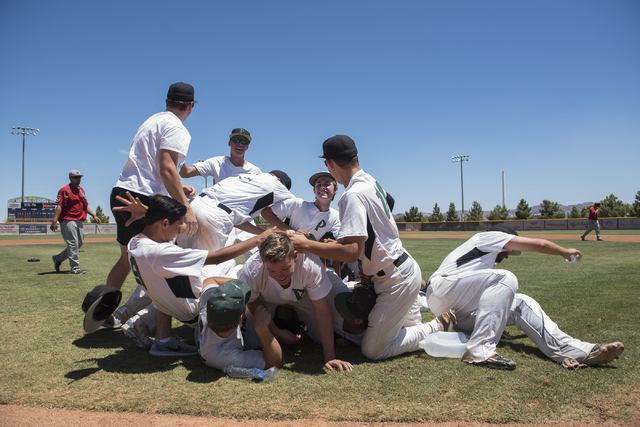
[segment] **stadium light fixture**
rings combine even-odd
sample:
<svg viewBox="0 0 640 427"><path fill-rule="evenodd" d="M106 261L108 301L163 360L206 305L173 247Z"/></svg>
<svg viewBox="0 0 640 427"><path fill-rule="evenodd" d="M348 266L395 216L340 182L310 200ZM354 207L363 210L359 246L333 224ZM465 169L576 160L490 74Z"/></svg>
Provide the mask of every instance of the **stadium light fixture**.
<svg viewBox="0 0 640 427"><path fill-rule="evenodd" d="M30 135L35 136L37 132L41 131L38 129L26 127L15 126L11 128L14 130L10 134L18 135L22 135L23 139L22 162L22 185L21 204L21 208L24 201L24 174L25 154L26 136Z"/></svg>
<svg viewBox="0 0 640 427"><path fill-rule="evenodd" d="M469 155L462 155L460 156L453 156L452 158L452 162L455 163L460 163L461 169L461 188L462 202L461 221L464 221L464 199L463 178L463 162L465 161L469 161Z"/></svg>

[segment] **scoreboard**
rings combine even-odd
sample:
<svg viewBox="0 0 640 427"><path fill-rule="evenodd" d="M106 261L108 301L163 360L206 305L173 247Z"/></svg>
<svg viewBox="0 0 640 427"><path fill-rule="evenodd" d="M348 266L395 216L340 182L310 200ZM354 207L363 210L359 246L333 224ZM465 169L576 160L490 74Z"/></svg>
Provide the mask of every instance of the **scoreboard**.
<svg viewBox="0 0 640 427"><path fill-rule="evenodd" d="M56 206L53 202L26 202L12 201L8 203L8 220L12 222L29 221L44 221L53 219Z"/></svg>

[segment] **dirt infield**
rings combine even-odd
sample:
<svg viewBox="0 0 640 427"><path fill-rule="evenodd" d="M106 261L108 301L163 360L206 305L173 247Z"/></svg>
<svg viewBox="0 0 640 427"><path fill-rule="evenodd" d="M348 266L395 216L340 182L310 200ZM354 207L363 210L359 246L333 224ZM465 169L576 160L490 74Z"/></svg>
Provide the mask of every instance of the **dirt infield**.
<svg viewBox="0 0 640 427"><path fill-rule="evenodd" d="M57 426L78 427L97 427L111 424L126 425L136 425L158 427L180 426L189 427L290 427L303 425L307 427L458 427L522 427L522 424L495 424L471 422L421 423L391 423L331 422L320 420L303 420L281 421L257 420L242 420L172 415L144 414L125 412L118 413L102 412L95 412L61 409L50 409L8 405L1 405L0 410L0 427L28 426L51 427ZM627 427L638 426L640 422L640 417L636 409L636 414L629 422L613 421L590 421L544 424L527 424L527 427L559 426L568 427Z"/></svg>

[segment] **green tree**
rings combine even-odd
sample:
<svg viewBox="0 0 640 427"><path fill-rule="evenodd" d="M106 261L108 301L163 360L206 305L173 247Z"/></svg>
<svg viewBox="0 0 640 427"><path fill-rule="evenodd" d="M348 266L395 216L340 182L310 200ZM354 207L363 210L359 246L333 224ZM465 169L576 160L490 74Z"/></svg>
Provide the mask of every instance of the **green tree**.
<svg viewBox="0 0 640 427"><path fill-rule="evenodd" d="M446 217L446 221L449 222L455 222L460 220L456 210L455 205L454 203L450 203L449 209L447 212Z"/></svg>
<svg viewBox="0 0 640 427"><path fill-rule="evenodd" d="M104 214L102 207L98 205L94 213L99 218L101 223L104 224L109 223L109 221L110 217ZM96 220L93 218L91 218L91 223L96 223Z"/></svg>
<svg viewBox="0 0 640 427"><path fill-rule="evenodd" d="M487 219L490 220L504 220L508 219L508 214L509 212L507 208L498 204L497 204L491 212L487 215Z"/></svg>
<svg viewBox="0 0 640 427"><path fill-rule="evenodd" d="M565 218L566 216L565 212L560 208L557 202L553 202L548 200L543 200L541 204L541 208L540 212L541 216L541 219L548 219Z"/></svg>
<svg viewBox="0 0 640 427"><path fill-rule="evenodd" d="M579 209L574 205L573 205L571 210L568 214L568 218L581 218L581 213Z"/></svg>
<svg viewBox="0 0 640 427"><path fill-rule="evenodd" d="M637 217L640 217L640 191L639 191L636 193L635 200L632 206L632 210L631 214Z"/></svg>
<svg viewBox="0 0 640 427"><path fill-rule="evenodd" d="M531 209L525 199L521 199L516 208L515 217L515 218L520 219L532 219L534 215L531 211Z"/></svg>
<svg viewBox="0 0 640 427"><path fill-rule="evenodd" d="M423 214L419 211L418 207L414 206L412 206L408 212L406 210L403 217L404 221L402 222L424 222L425 219Z"/></svg>
<svg viewBox="0 0 640 427"><path fill-rule="evenodd" d="M484 219L484 215L482 207L476 200L472 204L471 208L465 218L465 221L481 221Z"/></svg>
<svg viewBox="0 0 640 427"><path fill-rule="evenodd" d="M589 210L590 206L583 206L583 207L580 212L580 217L583 218L588 218L589 212Z"/></svg>
<svg viewBox="0 0 640 427"><path fill-rule="evenodd" d="M598 214L599 217L623 217L628 216L631 210L631 206L618 199L614 194L611 194L601 201L601 205L600 210Z"/></svg>
<svg viewBox="0 0 640 427"><path fill-rule="evenodd" d="M428 217L428 221L433 222L444 221L444 217L440 210L436 202L433 209L432 215Z"/></svg>

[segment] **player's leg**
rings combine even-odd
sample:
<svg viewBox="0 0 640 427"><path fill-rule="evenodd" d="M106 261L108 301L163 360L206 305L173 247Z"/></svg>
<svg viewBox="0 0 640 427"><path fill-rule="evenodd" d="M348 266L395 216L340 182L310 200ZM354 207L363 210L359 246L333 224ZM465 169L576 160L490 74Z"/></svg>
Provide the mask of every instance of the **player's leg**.
<svg viewBox="0 0 640 427"><path fill-rule="evenodd" d="M69 220L62 223L61 226L61 232L67 244L67 249L70 267L72 273L81 271L79 267L79 233L78 226L76 221Z"/></svg>
<svg viewBox="0 0 640 427"><path fill-rule="evenodd" d="M549 318L539 304L532 298L526 295L517 293L514 299L507 324L509 326L515 325L519 329L523 331L539 348L546 356L561 364L567 358L572 358L580 362L586 359L593 348L595 344L581 341L570 336L559 329L558 325Z"/></svg>
<svg viewBox="0 0 640 427"><path fill-rule="evenodd" d="M233 224L230 215L225 211L217 206L218 202L207 196L199 196L191 201L191 207L198 222L198 230L191 237L186 233L182 233L178 238L176 242L180 247L187 248L201 249L209 251L216 251L224 247L229 235L233 228Z"/></svg>
<svg viewBox="0 0 640 427"><path fill-rule="evenodd" d="M368 318L369 326L365 334L362 344L362 352L365 357L375 360L381 360L410 351L419 349L418 342L428 334L427 327L422 325L418 325L403 329L407 316L415 305L421 282L420 266L410 257L398 267L394 267L392 273L375 279L375 290L378 296L374 307Z"/></svg>
<svg viewBox="0 0 640 427"><path fill-rule="evenodd" d="M121 244L120 245L120 257L116 263L112 268L107 278L106 285L119 289L121 289L124 282L131 269L128 259L127 247Z"/></svg>

